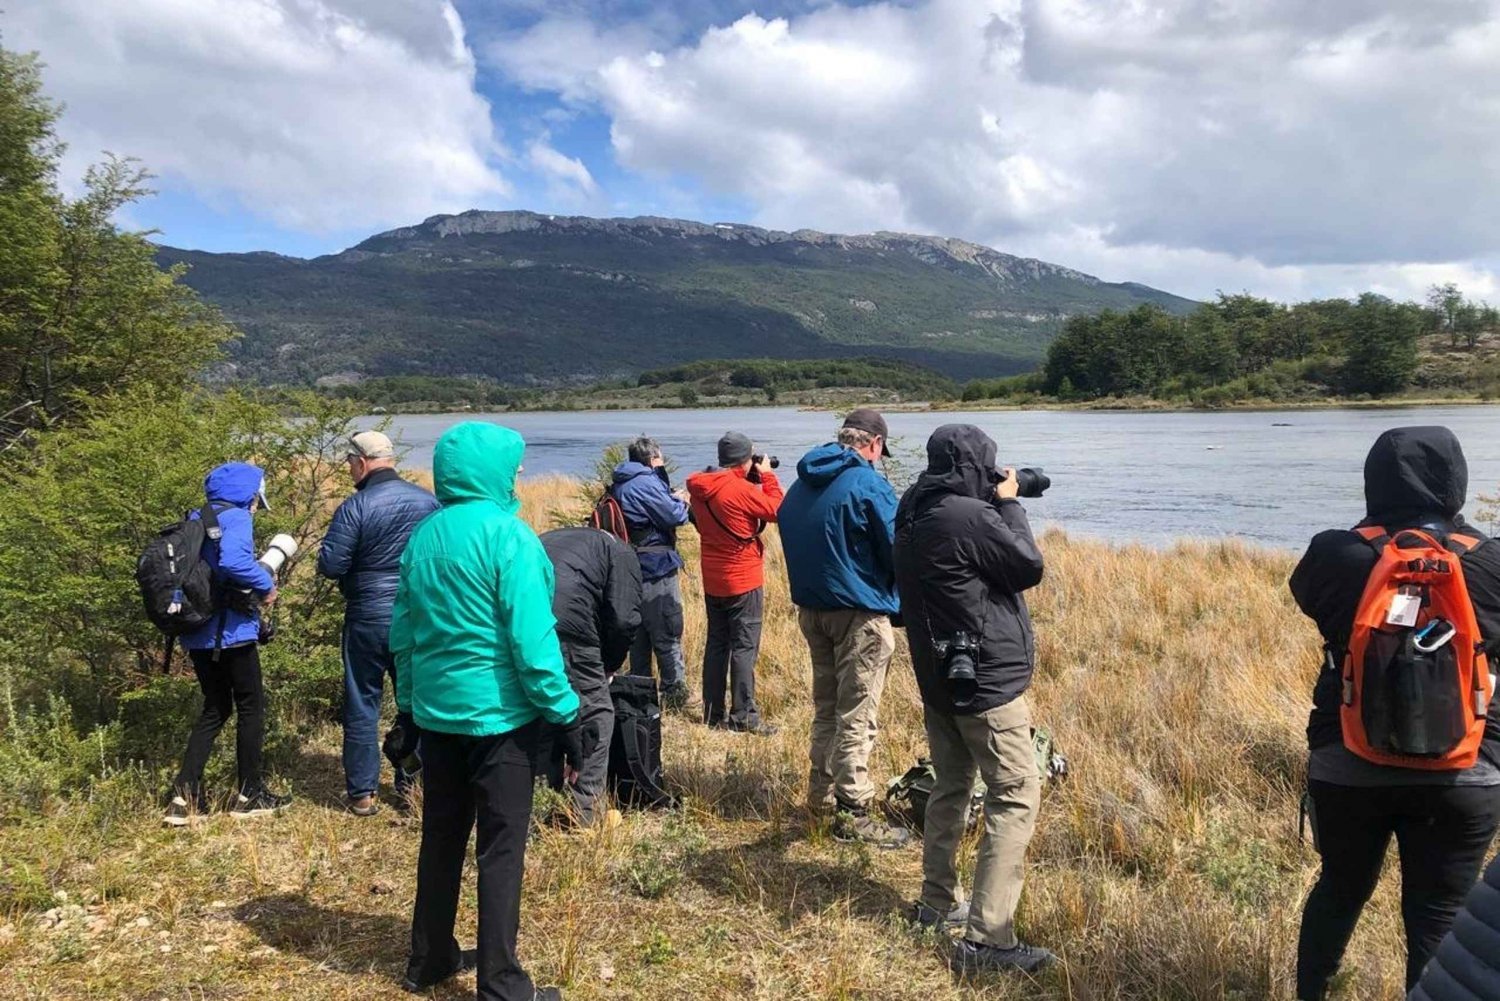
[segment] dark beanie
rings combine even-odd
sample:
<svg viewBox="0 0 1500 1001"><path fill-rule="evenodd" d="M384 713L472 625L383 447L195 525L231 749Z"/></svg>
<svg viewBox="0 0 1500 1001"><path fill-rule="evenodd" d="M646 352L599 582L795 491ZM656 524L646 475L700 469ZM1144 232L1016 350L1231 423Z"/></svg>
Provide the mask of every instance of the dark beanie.
<svg viewBox="0 0 1500 1001"><path fill-rule="evenodd" d="M722 467L738 466L753 456L754 444L750 438L741 433L729 431L718 442L717 446L718 464Z"/></svg>

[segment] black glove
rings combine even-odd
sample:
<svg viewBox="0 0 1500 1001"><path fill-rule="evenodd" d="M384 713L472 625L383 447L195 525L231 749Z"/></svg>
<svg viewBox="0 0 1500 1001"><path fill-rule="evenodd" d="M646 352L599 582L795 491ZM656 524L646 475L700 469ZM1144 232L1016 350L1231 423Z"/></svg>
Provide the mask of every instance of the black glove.
<svg viewBox="0 0 1500 1001"><path fill-rule="evenodd" d="M587 754L580 714L571 724L557 728L555 738L558 744L562 748L564 761L567 766L575 771L581 771Z"/></svg>
<svg viewBox="0 0 1500 1001"><path fill-rule="evenodd" d="M413 722L398 715L395 723L385 735L382 746L383 753L396 769L414 772L420 768L420 761L414 761L420 737L420 731Z"/></svg>

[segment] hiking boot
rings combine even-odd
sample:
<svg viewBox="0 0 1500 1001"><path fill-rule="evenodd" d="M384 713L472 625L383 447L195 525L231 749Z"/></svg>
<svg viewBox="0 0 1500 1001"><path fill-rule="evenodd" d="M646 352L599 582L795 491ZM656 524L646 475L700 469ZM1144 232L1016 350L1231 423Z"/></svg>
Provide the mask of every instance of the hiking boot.
<svg viewBox="0 0 1500 1001"><path fill-rule="evenodd" d="M902 827L893 826L871 816L864 809L852 810L841 805L836 811L831 828L831 833L835 840L843 842L863 842L882 849L898 849L908 844L911 839L910 831Z"/></svg>
<svg viewBox="0 0 1500 1001"><path fill-rule="evenodd" d="M660 703L663 710L678 712L684 711L688 705L689 695L687 685L679 683L662 689L660 696Z"/></svg>
<svg viewBox="0 0 1500 1001"><path fill-rule="evenodd" d="M199 797L196 804L191 804L183 797L179 795L172 795L163 817L163 825L171 827L185 827L203 819L208 811L208 804L205 798Z"/></svg>
<svg viewBox="0 0 1500 1001"><path fill-rule="evenodd" d="M349 801L348 807L351 813L360 817L371 817L377 815L380 811L380 803L374 795L366 795Z"/></svg>
<svg viewBox="0 0 1500 1001"><path fill-rule="evenodd" d="M461 950L459 964L448 973L437 978L417 980L410 972L402 979L401 988L408 993L423 993L456 976L475 970L477 966L478 954L477 949Z"/></svg>
<svg viewBox="0 0 1500 1001"><path fill-rule="evenodd" d="M727 719L713 724L715 728L723 729L733 732L746 733L764 737L774 736L781 729L776 725L761 720L751 723L738 722L731 719Z"/></svg>
<svg viewBox="0 0 1500 1001"><path fill-rule="evenodd" d="M1056 963L1056 956L1047 949L1018 942L1016 946L1008 949L974 942L964 938L955 945L950 961L950 968L961 976L982 973L1035 973Z"/></svg>
<svg viewBox="0 0 1500 1001"><path fill-rule="evenodd" d="M273 815L286 808L293 801L290 795L276 795L262 789L249 796L241 794L230 811L231 816L240 819Z"/></svg>
<svg viewBox="0 0 1500 1001"><path fill-rule="evenodd" d="M958 904L945 914L919 900L913 903L908 910L906 916L911 923L925 929L945 932L952 929L966 926L969 917L970 907L968 900Z"/></svg>

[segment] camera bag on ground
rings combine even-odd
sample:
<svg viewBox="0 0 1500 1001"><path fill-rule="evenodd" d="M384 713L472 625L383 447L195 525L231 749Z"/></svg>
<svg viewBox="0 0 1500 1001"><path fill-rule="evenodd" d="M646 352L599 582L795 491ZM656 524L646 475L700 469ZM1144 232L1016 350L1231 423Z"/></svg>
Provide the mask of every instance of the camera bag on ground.
<svg viewBox="0 0 1500 1001"><path fill-rule="evenodd" d="M936 782L936 771L930 758L923 757L902 775L890 781L887 786L885 808L892 819L905 825L919 834L923 831L927 804ZM1069 774L1069 766L1063 755L1058 752L1049 730L1035 726L1032 731L1032 741L1039 774L1044 782L1060 780ZM982 780L976 778L966 818L966 829L971 830L977 826L983 815L983 804L986 788Z"/></svg>
<svg viewBox="0 0 1500 1001"><path fill-rule="evenodd" d="M222 534L213 505L207 505L198 511L198 519L187 516L177 523L163 529L148 542L137 562L136 578L147 616L169 639L197 629L219 612L219 602L211 567L203 555L205 545L209 540L217 541Z"/></svg>
<svg viewBox="0 0 1500 1001"><path fill-rule="evenodd" d="M657 702L655 679L618 673L610 679L610 693L614 708L614 727L610 748L608 770L609 785L616 801L622 805L650 808L675 806L676 800L664 787L661 753L662 742L661 711Z"/></svg>
<svg viewBox="0 0 1500 1001"><path fill-rule="evenodd" d="M1329 662L1341 670L1341 719L1344 744L1355 755L1378 764L1435 771L1468 769L1477 760L1495 684L1464 577L1461 556L1482 543L1478 537L1404 529L1389 533L1377 525L1355 529L1378 554L1357 608L1347 650L1328 652Z"/></svg>

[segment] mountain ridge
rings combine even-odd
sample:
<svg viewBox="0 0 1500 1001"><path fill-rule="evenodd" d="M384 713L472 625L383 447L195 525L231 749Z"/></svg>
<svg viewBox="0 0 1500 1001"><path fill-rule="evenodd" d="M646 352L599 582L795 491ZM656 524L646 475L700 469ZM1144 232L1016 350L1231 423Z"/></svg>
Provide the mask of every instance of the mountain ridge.
<svg viewBox="0 0 1500 1001"><path fill-rule="evenodd" d="M243 330L220 376L229 379L288 384L392 375L455 375L521 385L553 385L631 376L646 370L711 358L883 357L917 363L959 379L1009 374L1034 368L1068 316L1149 302L1179 313L1197 303L1138 283L1110 283L1074 269L953 238L887 231L849 235L646 216L604 219L532 212L471 210L377 233L337 253L302 259L266 251L226 254L158 247L161 263L189 265L185 280Z"/></svg>

